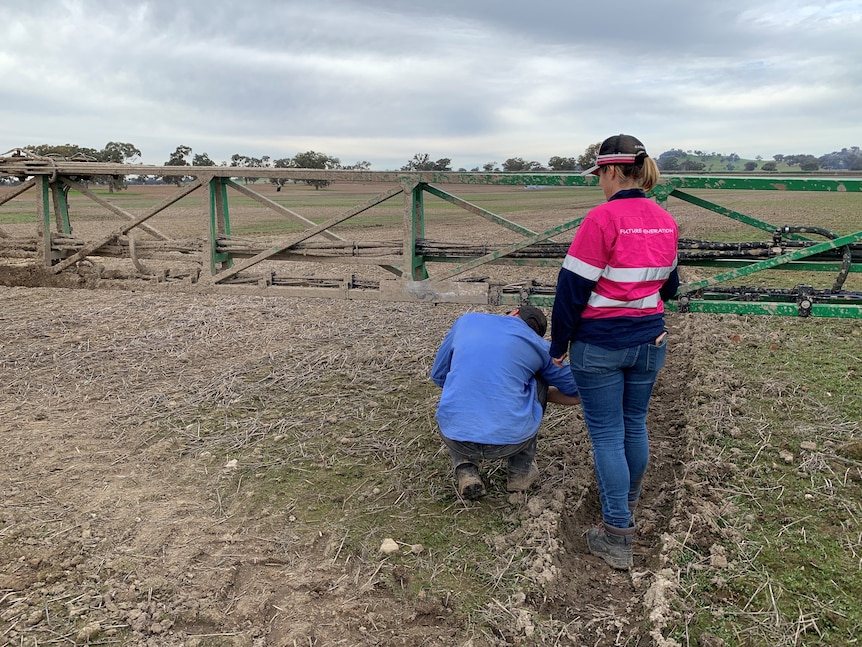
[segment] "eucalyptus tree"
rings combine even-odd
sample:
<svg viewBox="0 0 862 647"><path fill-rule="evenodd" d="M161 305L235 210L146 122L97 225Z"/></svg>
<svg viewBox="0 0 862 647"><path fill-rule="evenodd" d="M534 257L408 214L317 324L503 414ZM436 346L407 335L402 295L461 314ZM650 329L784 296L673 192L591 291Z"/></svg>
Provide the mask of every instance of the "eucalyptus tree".
<svg viewBox="0 0 862 647"><path fill-rule="evenodd" d="M190 166L186 158L192 153L191 147L184 145L179 145L169 157L169 160L162 166L181 167L185 167ZM184 174L163 174L161 178L163 182L180 186L185 181L188 176Z"/></svg>
<svg viewBox="0 0 862 647"><path fill-rule="evenodd" d="M293 159L294 168L334 170L342 168L340 159L311 150L304 153L298 153ZM306 183L318 190L331 184L331 180L315 179L305 179Z"/></svg>
<svg viewBox="0 0 862 647"><path fill-rule="evenodd" d="M447 158L442 158L436 161L432 161L429 154L425 153L417 153L406 165L402 166L401 170L406 171L451 171L451 159Z"/></svg>

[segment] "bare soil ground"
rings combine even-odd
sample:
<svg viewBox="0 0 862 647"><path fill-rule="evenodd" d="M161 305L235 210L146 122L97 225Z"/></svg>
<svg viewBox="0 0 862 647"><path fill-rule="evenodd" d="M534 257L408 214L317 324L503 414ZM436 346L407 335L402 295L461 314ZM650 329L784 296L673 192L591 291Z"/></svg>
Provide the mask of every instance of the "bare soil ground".
<svg viewBox="0 0 862 647"><path fill-rule="evenodd" d="M166 433L186 409L210 400L213 407L241 391L233 382L255 374L276 355L286 362L285 374L301 375L304 350L338 356L339 363L390 366L392 351L412 352L416 360L388 375L406 386L406 404L431 412L434 405L409 386L425 382L434 347L459 312L457 308L272 298L174 295L36 288L1 288L3 401L0 419L5 465L0 481L2 491L0 631L6 644L110 644L145 645L199 645L218 636L235 645L377 645L524 644L536 613L560 622L558 644L655 644L649 637L666 613L662 534L685 520L682 482L689 441L686 414L690 335L686 321L673 320L674 349L657 387L651 420L653 457L640 517L635 572L615 573L587 553L583 533L600 518L588 443L581 418L571 411L557 412L541 441L542 480L527 498L496 502L510 507L518 525L512 533L489 538L503 559L518 545L534 548L522 599L510 601L495 640L475 634L466 618L451 613L443 600L407 598L392 590L397 568L378 556L337 554L336 524L301 524L287 510L248 505L259 469L250 470L240 496L226 496L220 483L232 476L230 467L176 432ZM326 398L313 405L275 414L317 430L338 406ZM377 394L351 391L331 395L368 404ZM432 439L436 433L427 416L418 432ZM447 462L441 453L432 458L445 475ZM305 396L299 387L284 394L299 401ZM412 507L421 520L421 491ZM379 431L368 429L369 439L379 440Z"/></svg>
<svg viewBox="0 0 862 647"><path fill-rule="evenodd" d="M499 506L512 521L511 531L481 537L499 556L501 574L515 561L523 573L516 591L492 592L484 613L472 616L443 596L409 592L410 567L376 553L378 543L345 547L339 519L307 520L259 495L268 469L286 466L314 434L344 434L342 451L375 460L384 436L409 433L438 448L427 373L439 340L464 307L142 290L72 290L83 282L73 275L47 287L0 287L0 435L4 447L0 484L0 642L7 645L116 644L135 646L270 645L670 645L661 630L673 615L674 573L665 559L675 532L706 548L721 531L714 522L723 502L707 485L686 479L694 464L704 474L696 416L706 415L686 397L691 385L706 380L719 386L723 375L698 375L696 366L720 333L718 320L687 315L669 315L670 352L653 397L650 419L652 457L639 518L634 571L615 573L587 552L583 533L600 518L588 438L579 412L559 407L550 412L540 436L541 480L526 497L495 493L477 505L457 500L442 451L423 451L409 466L429 469L436 479L400 473L398 457L384 459L379 470L400 487L390 498L394 512L422 524L424 501L445 499L453 515L476 515L482 506ZM225 433L239 449L263 440L282 446L281 463L262 457L236 465L202 441L190 422L197 411L254 403L255 411ZM7 285L45 285L38 270L5 267ZM361 496L342 491L342 513L349 516ZM708 472L720 481L723 467L717 460ZM326 373L338 377L324 388L318 383ZM429 555L445 564L446 554Z"/></svg>

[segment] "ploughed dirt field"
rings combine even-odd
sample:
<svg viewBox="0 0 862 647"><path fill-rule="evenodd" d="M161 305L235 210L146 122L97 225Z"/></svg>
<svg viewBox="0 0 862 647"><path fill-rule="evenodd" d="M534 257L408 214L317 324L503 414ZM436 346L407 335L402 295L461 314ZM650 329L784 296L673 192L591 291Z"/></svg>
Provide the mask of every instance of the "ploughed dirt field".
<svg viewBox="0 0 862 647"><path fill-rule="evenodd" d="M0 419L5 464L2 474L2 630L7 644L115 644L395 645L504 644L524 642L536 611L560 622L560 643L613 644L621 635L634 644L651 644L647 634L663 612L662 534L690 520L691 495L681 487L689 454L686 403L691 325L673 319L674 351L658 385L651 422L653 458L640 518L635 572L616 574L587 553L583 533L598 520L598 504L584 424L574 410L554 411L542 433L539 456L543 477L527 497L506 497L499 474L489 497L476 504L458 501L433 424L434 392L425 386L436 343L461 310L454 307L204 295L199 296L35 288L2 288L4 394ZM255 492L269 467L286 470L306 437L326 433L344 444L334 449L370 462L373 480L398 489L372 496L419 527L429 500L456 516L476 514L490 505L509 518L510 532L479 534L469 541L486 542L502 563L532 553L519 591L503 603L496 641L482 634L442 596L405 594L400 579L410 579L410 565L376 554L382 537L368 536L369 545L341 551L340 518L307 521L289 504L275 505ZM255 408L238 426L225 422L228 453L210 451L195 429L194 411L232 406ZM323 456L301 461L299 469L327 471L340 458ZM338 517L351 515L356 491L325 491L342 501ZM462 569L456 553L427 555L443 568ZM420 438L423 450L397 449L406 436ZM331 383L329 394L303 385L321 379ZM464 538L455 537L433 550L454 551ZM396 536L408 553L415 535ZM353 432L344 432L343 420L358 417ZM244 448L270 444L265 457ZM248 456L233 468L229 458L243 452ZM292 500L291 492L281 492L273 501ZM304 485L301 496L317 496Z"/></svg>
<svg viewBox="0 0 862 647"><path fill-rule="evenodd" d="M705 470L698 432L712 408L687 396L697 384L721 391L730 376L698 371L725 336L720 319L699 315L669 315L670 351L652 401L650 420L652 458L638 517L634 570L616 573L587 552L584 534L600 517L588 437L578 409L551 405L540 435L538 461L543 475L527 495L507 495L499 466L485 465L490 495L477 503L459 501L433 419L438 391L427 378L437 345L455 318L470 309L504 313L506 308L296 298L265 294L223 294L193 286L99 285L74 276L49 280L19 264L3 267L0 294L0 436L4 450L0 479L0 645L283 646L318 645L665 645L662 630L674 617L675 576L666 555L680 535L706 549L727 531L714 522L724 502L720 493L688 477L691 469ZM394 539L399 550L389 555L380 550L385 539ZM716 460L709 470L719 482L724 466ZM520 267L516 279L533 271Z"/></svg>

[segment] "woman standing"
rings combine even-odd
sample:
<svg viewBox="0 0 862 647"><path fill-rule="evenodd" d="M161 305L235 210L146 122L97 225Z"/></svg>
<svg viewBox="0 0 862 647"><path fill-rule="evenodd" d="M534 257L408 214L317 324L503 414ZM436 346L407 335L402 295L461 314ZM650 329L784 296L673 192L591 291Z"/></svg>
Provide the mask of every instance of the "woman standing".
<svg viewBox="0 0 862 647"><path fill-rule="evenodd" d="M561 366L567 352L581 398L585 421L593 446L594 464L602 507L603 524L586 532L590 551L618 570L632 567L633 510L638 500L649 456L646 416L654 382L665 360L667 333L664 327L663 302L673 296L678 288L677 259L678 228L672 216L645 195L659 180L659 170L641 142L633 136L620 134L606 139L600 147L596 165L582 174L596 174L607 201L591 210L578 229L559 274L552 316L552 343L549 351L555 364Z"/></svg>

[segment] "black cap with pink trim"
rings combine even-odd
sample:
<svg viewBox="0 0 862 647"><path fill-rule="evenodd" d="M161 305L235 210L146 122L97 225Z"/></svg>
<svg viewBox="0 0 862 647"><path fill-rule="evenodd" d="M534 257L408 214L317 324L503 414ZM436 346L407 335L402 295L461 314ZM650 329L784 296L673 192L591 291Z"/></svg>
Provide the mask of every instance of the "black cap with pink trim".
<svg viewBox="0 0 862 647"><path fill-rule="evenodd" d="M598 152L596 163L593 167L581 173L582 176L596 174L601 166L620 164L621 165L633 165L642 164L647 155L644 145L636 138L630 135L620 134L606 139L601 145Z"/></svg>

